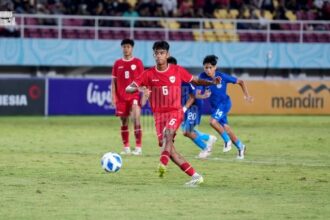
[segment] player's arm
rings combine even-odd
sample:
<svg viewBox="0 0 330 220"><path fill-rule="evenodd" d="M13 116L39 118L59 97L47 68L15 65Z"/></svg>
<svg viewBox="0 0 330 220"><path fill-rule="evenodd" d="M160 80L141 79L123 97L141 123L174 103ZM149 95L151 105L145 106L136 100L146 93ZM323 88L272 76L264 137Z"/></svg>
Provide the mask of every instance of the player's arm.
<svg viewBox="0 0 330 220"><path fill-rule="evenodd" d="M184 112L188 111L186 110L189 109L194 102L195 100L195 96L193 94L189 94L189 99L188 99L183 107L183 112Z"/></svg>
<svg viewBox="0 0 330 220"><path fill-rule="evenodd" d="M199 99L206 99L210 97L211 93L208 88L206 91L205 89L205 91L202 95L202 91L198 89L196 92L196 98Z"/></svg>
<svg viewBox="0 0 330 220"><path fill-rule="evenodd" d="M146 87L142 87L140 91L142 92L141 105L142 106L144 106L148 100L150 96L151 91Z"/></svg>
<svg viewBox="0 0 330 220"><path fill-rule="evenodd" d="M249 93L246 85L244 81L239 79L237 81L238 86L239 84L242 90L244 95L244 99L249 102L252 102L253 101L253 97L249 95Z"/></svg>
<svg viewBox="0 0 330 220"><path fill-rule="evenodd" d="M127 86L125 90L127 94L128 93L133 93L139 90L139 88L135 82L133 82Z"/></svg>
<svg viewBox="0 0 330 220"><path fill-rule="evenodd" d="M192 84L201 86L205 86L216 85L221 83L221 77L217 77L212 80L213 81L201 79L195 76L194 75L191 81Z"/></svg>
<svg viewBox="0 0 330 220"><path fill-rule="evenodd" d="M112 78L111 83L111 98L112 104L115 108L116 106L116 94L115 96L116 90L116 78Z"/></svg>
<svg viewBox="0 0 330 220"><path fill-rule="evenodd" d="M134 81L125 88L126 93L133 93L137 91L143 91L142 87L148 85L144 82L147 80L147 73L143 72L145 73L140 74Z"/></svg>

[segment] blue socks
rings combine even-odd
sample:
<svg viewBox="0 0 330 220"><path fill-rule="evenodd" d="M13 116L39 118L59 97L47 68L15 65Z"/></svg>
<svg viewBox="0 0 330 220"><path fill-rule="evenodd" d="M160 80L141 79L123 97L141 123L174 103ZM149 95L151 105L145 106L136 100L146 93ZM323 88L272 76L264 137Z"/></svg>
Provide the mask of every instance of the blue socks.
<svg viewBox="0 0 330 220"><path fill-rule="evenodd" d="M234 144L237 148L239 150L241 150L243 146L243 143L238 139Z"/></svg>
<svg viewBox="0 0 330 220"><path fill-rule="evenodd" d="M221 132L221 136L225 143L227 143L230 139L230 138L227 132L225 130L222 134Z"/></svg>
<svg viewBox="0 0 330 220"><path fill-rule="evenodd" d="M210 136L209 134L206 134L199 131L195 129L194 128L194 132L198 135L196 136L200 136L200 138L204 141L208 141Z"/></svg>
<svg viewBox="0 0 330 220"><path fill-rule="evenodd" d="M206 148L206 144L205 143L202 139L200 135L197 133L197 135L195 139L193 139L193 141L200 149L204 150Z"/></svg>

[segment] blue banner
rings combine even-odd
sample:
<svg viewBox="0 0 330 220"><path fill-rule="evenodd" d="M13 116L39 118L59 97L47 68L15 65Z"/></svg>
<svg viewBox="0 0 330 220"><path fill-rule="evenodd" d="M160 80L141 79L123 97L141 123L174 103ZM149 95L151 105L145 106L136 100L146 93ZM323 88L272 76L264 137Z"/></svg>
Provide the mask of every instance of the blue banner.
<svg viewBox="0 0 330 220"><path fill-rule="evenodd" d="M48 101L49 99L48 108L48 114L51 115L115 115L115 110L112 105L111 100L111 91L109 87L111 83L111 79L58 79L50 78L48 85ZM210 108L208 100L205 100L203 107L203 113L206 114L210 113ZM151 114L150 105L147 103L142 110L142 114L145 115Z"/></svg>
<svg viewBox="0 0 330 220"><path fill-rule="evenodd" d="M330 43L268 43L238 42L228 43L220 42L174 41L170 43L171 47L170 51L173 56L177 58L180 65L187 67L201 67L203 59L207 54L214 54L220 57L220 61L217 65L222 68L309 68L326 69L330 68L330 61L329 57ZM122 56L120 44L120 40L88 40L28 39L14 39L4 38L0 40L0 65L15 65L38 66L42 65L51 66L112 66L115 60ZM134 55L142 60L145 66L151 66L155 65L152 49L153 41L136 41L134 48Z"/></svg>
<svg viewBox="0 0 330 220"><path fill-rule="evenodd" d="M49 79L49 95L48 114L51 115L112 115L115 111L111 103L111 92L109 86L112 80L100 79Z"/></svg>

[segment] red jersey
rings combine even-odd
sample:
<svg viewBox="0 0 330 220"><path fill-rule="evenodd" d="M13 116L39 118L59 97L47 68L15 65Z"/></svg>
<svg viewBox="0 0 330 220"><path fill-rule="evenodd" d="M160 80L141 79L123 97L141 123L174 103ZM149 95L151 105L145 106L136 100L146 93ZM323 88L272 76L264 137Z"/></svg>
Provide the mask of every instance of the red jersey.
<svg viewBox="0 0 330 220"><path fill-rule="evenodd" d="M128 101L134 99L138 99L139 97L139 92L138 92L131 94L125 92L126 87L134 81L144 70L143 64L141 60L137 58L134 57L129 60L125 60L122 58L115 61L112 71L112 77L116 79L116 89L115 94L117 102L118 101Z"/></svg>
<svg viewBox="0 0 330 220"><path fill-rule="evenodd" d="M159 71L154 67L147 70L137 78L134 82L139 87L143 86L147 86L151 92L149 100L153 113L161 113L179 110L182 108L181 103L181 83L186 82L188 83L192 81L193 77L189 72L180 66L169 64L168 68L163 71Z"/></svg>

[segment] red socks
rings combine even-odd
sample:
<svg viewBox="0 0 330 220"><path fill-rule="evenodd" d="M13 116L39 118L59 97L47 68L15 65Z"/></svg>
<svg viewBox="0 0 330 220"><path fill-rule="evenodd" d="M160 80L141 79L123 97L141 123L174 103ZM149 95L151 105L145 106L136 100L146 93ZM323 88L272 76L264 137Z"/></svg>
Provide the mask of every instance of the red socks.
<svg viewBox="0 0 330 220"><path fill-rule="evenodd" d="M121 134L122 140L124 147L129 147L129 133L128 126L121 126Z"/></svg>
<svg viewBox="0 0 330 220"><path fill-rule="evenodd" d="M180 165L181 170L185 172L187 175L192 176L195 172L194 168L187 162L184 163Z"/></svg>
<svg viewBox="0 0 330 220"><path fill-rule="evenodd" d="M134 133L136 141L136 147L141 147L142 139L142 132L141 125L135 125L134 128Z"/></svg>
<svg viewBox="0 0 330 220"><path fill-rule="evenodd" d="M170 155L168 151L163 151L160 158L160 162L164 165L166 166L167 165L169 161Z"/></svg>

